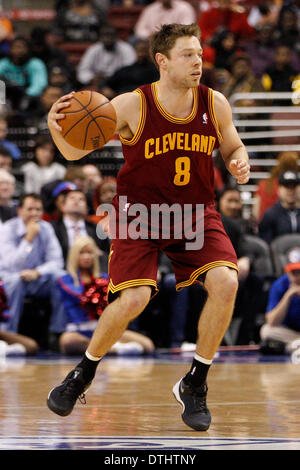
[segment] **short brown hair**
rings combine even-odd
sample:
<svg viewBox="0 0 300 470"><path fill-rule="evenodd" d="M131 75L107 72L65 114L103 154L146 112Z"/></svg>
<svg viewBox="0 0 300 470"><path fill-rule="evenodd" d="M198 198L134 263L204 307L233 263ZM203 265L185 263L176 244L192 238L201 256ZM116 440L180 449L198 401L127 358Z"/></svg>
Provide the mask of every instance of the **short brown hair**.
<svg viewBox="0 0 300 470"><path fill-rule="evenodd" d="M158 69L158 65L156 61L155 56L158 52L163 54L169 58L169 52L173 47L177 39L181 37L188 36L196 36L200 41L200 35L201 35L199 27L196 23L190 25L186 25L173 23L171 24L166 24L162 25L160 29L151 35L150 40L150 55L152 60Z"/></svg>

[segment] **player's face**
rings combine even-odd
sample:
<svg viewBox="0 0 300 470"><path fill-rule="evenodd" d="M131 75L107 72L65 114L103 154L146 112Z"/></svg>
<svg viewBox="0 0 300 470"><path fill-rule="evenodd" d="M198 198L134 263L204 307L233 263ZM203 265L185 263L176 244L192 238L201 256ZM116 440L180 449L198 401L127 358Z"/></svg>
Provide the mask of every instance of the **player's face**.
<svg viewBox="0 0 300 470"><path fill-rule="evenodd" d="M177 39L172 49L170 50L169 57L166 62L166 66L169 77L173 82L175 84L182 87L198 87L202 73L202 48L197 37L193 36L188 37L182 37Z"/></svg>

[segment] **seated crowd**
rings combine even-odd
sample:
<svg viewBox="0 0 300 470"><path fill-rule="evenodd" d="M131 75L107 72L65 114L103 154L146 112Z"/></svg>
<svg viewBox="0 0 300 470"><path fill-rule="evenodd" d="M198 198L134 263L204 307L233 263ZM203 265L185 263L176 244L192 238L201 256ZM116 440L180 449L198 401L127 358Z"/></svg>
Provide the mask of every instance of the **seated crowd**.
<svg viewBox="0 0 300 470"><path fill-rule="evenodd" d="M111 202L116 193L116 171L100 171L101 155L96 163L85 160L70 165L60 156L49 135L47 124L47 115L53 103L61 96L73 90L88 89L103 93L108 99L160 78L148 52L148 38L159 24L174 22L189 24L197 21L201 29L203 52L203 72L202 83L221 92L228 98L238 92L265 91L290 91L300 71L299 62L300 45L298 24L299 8L296 0L254 2L248 9L230 0L200 2L180 0L56 0L56 16L52 28L35 27L24 36L16 32L12 21L1 19L3 34L0 38L0 78L6 84L6 103L0 106L0 354L34 354L40 349L47 349L65 354L80 354L85 350L97 321L107 303L110 239L107 216L96 214L99 204ZM272 243L283 235L300 234L300 188L298 152L287 151L276 155L278 164L271 169L270 178L260 181L255 192L252 214L246 218L244 214L242 193L219 163L221 157L214 154L216 203L224 225L238 256L239 288L232 323L231 344L240 345L279 342L283 350L293 351L300 335L300 315L299 304L300 240L293 240L287 248L281 272L274 269L267 273L258 267L257 254L250 242L267 252L272 266ZM196 323L206 300L206 292L200 283L176 292L174 274L169 260L161 253L157 277L159 292L151 301L139 318L130 324L120 340L111 350L112 354L151 353L157 348L194 348ZM130 8L134 6L140 7L139 17L125 39L112 19L115 7ZM74 62L64 47L68 43L86 44L78 63ZM17 128L27 129L26 141L10 131ZM226 334L223 343L228 345Z"/></svg>

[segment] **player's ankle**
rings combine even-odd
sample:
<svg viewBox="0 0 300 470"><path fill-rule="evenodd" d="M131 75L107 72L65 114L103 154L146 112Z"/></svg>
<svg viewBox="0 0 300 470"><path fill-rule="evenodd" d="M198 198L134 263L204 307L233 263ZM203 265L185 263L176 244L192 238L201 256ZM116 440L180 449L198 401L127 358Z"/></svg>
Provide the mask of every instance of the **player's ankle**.
<svg viewBox="0 0 300 470"><path fill-rule="evenodd" d="M81 362L76 366L81 368L83 372L83 376L84 380L88 383L92 381L95 375L96 371L97 368L101 360L101 356L100 358L96 358L92 356L88 353L86 352L83 357L81 361Z"/></svg>

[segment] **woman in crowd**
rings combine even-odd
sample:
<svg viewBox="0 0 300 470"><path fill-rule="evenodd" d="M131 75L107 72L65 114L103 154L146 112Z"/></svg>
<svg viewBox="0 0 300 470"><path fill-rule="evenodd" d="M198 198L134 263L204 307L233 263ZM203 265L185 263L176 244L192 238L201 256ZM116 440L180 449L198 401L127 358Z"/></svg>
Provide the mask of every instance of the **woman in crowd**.
<svg viewBox="0 0 300 470"><path fill-rule="evenodd" d="M275 203L278 199L278 181L279 175L287 171L294 171L299 172L300 170L298 162L299 156L297 152L289 151L280 153L278 157L278 161L277 165L272 168L270 176L268 179L261 180L258 184L254 199L253 211L253 215L258 222L260 221L265 211Z"/></svg>
<svg viewBox="0 0 300 470"><path fill-rule="evenodd" d="M40 193L42 186L56 180L62 180L64 177L67 169L62 165L54 161L55 155L55 149L52 140L47 136L39 136L36 141L34 153L34 160L24 164L21 168L24 174L24 189L26 193Z"/></svg>
<svg viewBox="0 0 300 470"><path fill-rule="evenodd" d="M67 274L58 279L58 287L61 293L61 298L64 305L66 317L66 328L64 333L59 337L59 347L61 352L67 354L81 354L87 349L89 341L96 326L98 319L107 303L107 299L108 277L106 273L101 273L99 264L98 251L93 239L89 237L78 237L70 250L67 263ZM151 340L145 336L130 330L126 330L118 343L113 346L111 352L120 353L149 353L154 350L154 346Z"/></svg>
<svg viewBox="0 0 300 470"><path fill-rule="evenodd" d="M93 196L93 204L95 215L90 215L88 219L90 221L97 224L100 223L107 234L109 230L107 213L105 213L97 214L97 208L102 204L110 204L113 198L116 194L117 186L115 177L105 177L97 187L95 188Z"/></svg>

